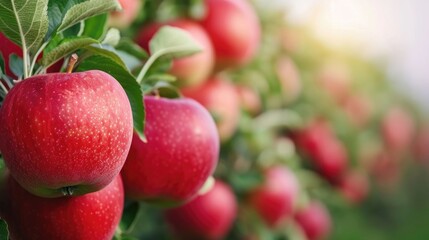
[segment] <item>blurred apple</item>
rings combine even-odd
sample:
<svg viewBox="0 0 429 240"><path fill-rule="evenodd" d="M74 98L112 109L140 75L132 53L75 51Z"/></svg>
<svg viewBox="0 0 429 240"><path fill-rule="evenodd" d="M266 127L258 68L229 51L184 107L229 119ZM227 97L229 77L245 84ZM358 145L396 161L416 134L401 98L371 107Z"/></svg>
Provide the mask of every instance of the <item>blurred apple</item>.
<svg viewBox="0 0 429 240"><path fill-rule="evenodd" d="M238 85L237 84L236 89L240 102L241 108L245 110L247 112L253 115L255 115L260 112L261 108L261 100L259 95L257 91L250 87L245 85Z"/></svg>
<svg viewBox="0 0 429 240"><path fill-rule="evenodd" d="M367 96L357 94L353 94L348 96L347 96L345 100L342 105L345 112L346 112L347 116L352 123L359 127L361 127L368 123L372 116L373 112L372 106L373 104Z"/></svg>
<svg viewBox="0 0 429 240"><path fill-rule="evenodd" d="M276 73L279 80L281 88L285 98L288 102L291 102L298 98L302 90L302 86L299 72L296 65L294 63L289 57L282 57L277 61L276 68Z"/></svg>
<svg viewBox="0 0 429 240"><path fill-rule="evenodd" d="M118 11L115 11L110 14L109 22L109 26L114 27L120 29L124 29L130 26L132 22L136 19L141 8L142 0L118 0L121 6L122 6L122 10Z"/></svg>
<svg viewBox="0 0 429 240"><path fill-rule="evenodd" d="M351 77L347 67L343 64L336 61L329 61L323 65L319 71L317 78L319 84L335 101L339 103L343 101L350 94L351 88Z"/></svg>
<svg viewBox="0 0 429 240"><path fill-rule="evenodd" d="M302 209L297 212L295 216L295 220L302 229L309 240L318 240L325 239L329 234L331 230L332 226L331 218L329 213L325 206L321 203L316 201L312 201L309 205Z"/></svg>
<svg viewBox="0 0 429 240"><path fill-rule="evenodd" d="M331 183L337 183L342 177L347 167L348 162L348 158L346 149L342 142L340 142L332 132L326 122L316 121L308 126L307 128L295 134L293 138L295 141L299 150L305 154L320 173L323 176Z"/></svg>
<svg viewBox="0 0 429 240"><path fill-rule="evenodd" d="M413 149L415 158L421 163L428 164L429 164L429 124L427 124L419 129L416 134L416 136L414 140Z"/></svg>
<svg viewBox="0 0 429 240"><path fill-rule="evenodd" d="M133 200L146 201L160 205L177 205L188 201L195 196L207 179L214 171L218 161L219 151L219 138L214 121L207 110L193 99L169 99L152 96L144 96L146 114L145 131L147 142L142 141L135 133L133 138L129 154L121 173L123 178L126 196Z"/></svg>
<svg viewBox="0 0 429 240"><path fill-rule="evenodd" d="M211 78L202 85L194 88L183 88L182 92L184 96L191 98L197 101L207 108L214 118L216 123L221 140L225 141L233 135L237 127L240 115L240 104L238 95L233 84L220 76L216 76Z"/></svg>
<svg viewBox="0 0 429 240"><path fill-rule="evenodd" d="M354 171L350 171L352 172L349 172L342 178L338 187L340 192L346 200L353 204L357 204L361 202L367 197L369 190L369 185L367 177L363 172Z"/></svg>
<svg viewBox="0 0 429 240"><path fill-rule="evenodd" d="M218 180L216 180L215 184L211 190L203 195L197 197L190 202L180 207L167 210L165 215L168 222L180 239L195 239L199 240L206 239L223 239L232 226L237 214L237 203L234 194L228 185Z"/></svg>
<svg viewBox="0 0 429 240"><path fill-rule="evenodd" d="M414 121L412 117L409 112L398 106L394 106L389 109L387 113L382 120L382 124L381 128L383 137L386 144L389 149L397 153L402 152L408 150L411 146L411 145L415 130Z"/></svg>
<svg viewBox="0 0 429 240"><path fill-rule="evenodd" d="M203 28L197 23L191 20L183 19L178 19L164 23L153 23L143 27L137 37L137 43L146 50L149 50L149 43L154 35L161 27L166 25L180 28L188 32L202 47L202 51L193 55L174 60L170 73L178 78L178 84L184 86L194 86L199 85L206 81L213 69L214 65L214 56L213 47L209 37Z"/></svg>
<svg viewBox="0 0 429 240"><path fill-rule="evenodd" d="M214 46L216 59L216 69L221 70L227 68L245 65L253 58L259 48L261 31L257 14L248 0L205 0L206 11L201 21L202 26L206 29Z"/></svg>
<svg viewBox="0 0 429 240"><path fill-rule="evenodd" d="M272 167L265 172L265 180L263 184L251 192L250 198L250 202L252 206L266 223L269 226L274 228L279 226L283 221L293 216L294 209L299 193L299 183L294 173L287 168L278 166L279 167Z"/></svg>

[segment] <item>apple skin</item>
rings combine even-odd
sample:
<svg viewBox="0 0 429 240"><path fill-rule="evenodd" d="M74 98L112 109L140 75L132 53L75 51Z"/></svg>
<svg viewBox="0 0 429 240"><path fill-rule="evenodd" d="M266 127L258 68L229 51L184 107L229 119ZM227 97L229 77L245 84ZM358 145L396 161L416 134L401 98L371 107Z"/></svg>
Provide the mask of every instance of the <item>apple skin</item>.
<svg viewBox="0 0 429 240"><path fill-rule="evenodd" d="M260 45L261 31L259 21L256 13L248 1L244 0L205 0L206 12L201 21L201 23L209 35L215 49L216 69L221 70L230 67L235 67L247 64L253 57L256 53Z"/></svg>
<svg viewBox="0 0 429 240"><path fill-rule="evenodd" d="M295 220L302 229L309 240L317 240L324 239L330 233L332 226L330 215L326 207L319 202L314 201L304 208L297 212L295 216Z"/></svg>
<svg viewBox="0 0 429 240"><path fill-rule="evenodd" d="M208 78L212 71L214 66L214 56L213 47L210 38L202 27L197 23L191 20L183 19L176 19L176 20L164 23L153 23L143 27L139 33L136 41L140 46L149 51L149 42L157 31L164 26L173 26L185 30L200 44L202 51L190 56L185 57L173 60L172 66L169 72L178 78L178 84L182 86L194 86L202 84Z"/></svg>
<svg viewBox="0 0 429 240"><path fill-rule="evenodd" d="M422 164L429 164L429 124L423 125L425 126L420 127L418 131L416 132L416 136L414 140L413 149L413 155L418 162Z"/></svg>
<svg viewBox="0 0 429 240"><path fill-rule="evenodd" d="M222 239L228 233L237 214L237 203L234 194L228 185L218 180L215 183L211 190L205 194L197 197L188 203L180 207L167 210L165 215L168 222L176 234L183 239Z"/></svg>
<svg viewBox="0 0 429 240"><path fill-rule="evenodd" d="M402 108L398 106L394 106L389 110L382 120L381 127L382 135L387 147L394 152L398 153L406 151L409 146L410 148L414 136L415 130L415 124L412 118L408 112Z"/></svg>
<svg viewBox="0 0 429 240"><path fill-rule="evenodd" d="M294 207L298 198L299 190L299 183L295 175L288 168L279 166L277 167L272 167L265 172L265 180L264 184L253 191L250 196L250 202L253 207L267 224L269 226L274 228L279 226L286 219L293 216Z"/></svg>
<svg viewBox="0 0 429 240"><path fill-rule="evenodd" d="M126 196L131 199L140 200L166 205L176 205L184 203L194 197L210 175L214 172L219 156L219 138L214 121L205 108L192 99L169 99L157 97L145 96L144 100L146 111L145 135L147 139L146 144L135 134L133 138L129 154L122 170Z"/></svg>
<svg viewBox="0 0 429 240"><path fill-rule="evenodd" d="M123 29L129 27L131 24L136 18L141 8L142 1L140 0L118 0L121 6L122 6L122 10L118 11L115 11L110 14L109 22L109 26L114 27L119 29Z"/></svg>
<svg viewBox="0 0 429 240"><path fill-rule="evenodd" d="M66 195L63 191L67 188L72 188L74 195L79 195L100 190L111 182L120 171L126 159L131 142L133 131L132 113L129 101L125 92L116 80L106 73L96 70L78 73L56 73L34 76L26 79L15 85L6 97L0 110L0 149L12 176L28 191L36 195L44 197L57 197Z"/></svg>
<svg viewBox="0 0 429 240"><path fill-rule="evenodd" d="M232 136L236 129L240 118L240 100L233 84L219 76L211 78L202 85L191 88L182 88L181 90L184 96L194 99L203 105L214 116L220 137L222 142L226 141Z"/></svg>
<svg viewBox="0 0 429 240"><path fill-rule="evenodd" d="M21 239L54 239L71 240L102 239L111 240L121 218L124 204L124 194L123 187L120 175L118 175L110 184L101 190L81 196L73 197L51 198L43 198L35 196L29 193L24 189L11 177L7 178L6 188L8 213L6 218L12 239L20 240Z"/></svg>

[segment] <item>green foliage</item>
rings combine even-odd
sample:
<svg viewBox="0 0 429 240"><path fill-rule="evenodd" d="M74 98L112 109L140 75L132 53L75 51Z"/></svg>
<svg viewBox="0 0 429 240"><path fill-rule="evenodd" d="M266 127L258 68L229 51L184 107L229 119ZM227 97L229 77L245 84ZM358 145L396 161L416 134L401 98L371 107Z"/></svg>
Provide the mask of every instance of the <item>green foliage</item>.
<svg viewBox="0 0 429 240"><path fill-rule="evenodd" d="M9 239L9 235L8 226L5 220L1 219L0 220L0 240L7 240Z"/></svg>

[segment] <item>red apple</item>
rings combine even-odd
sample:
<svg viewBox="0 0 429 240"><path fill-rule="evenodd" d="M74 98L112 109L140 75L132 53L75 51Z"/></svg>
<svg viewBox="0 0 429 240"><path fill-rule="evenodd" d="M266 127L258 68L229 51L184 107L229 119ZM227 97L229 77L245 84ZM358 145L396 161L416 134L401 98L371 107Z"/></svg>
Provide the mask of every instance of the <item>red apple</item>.
<svg viewBox="0 0 429 240"><path fill-rule="evenodd" d="M354 171L352 172L348 172L341 180L339 186L340 193L343 195L346 200L353 204L357 204L361 202L367 197L369 189L367 176L363 174L365 173Z"/></svg>
<svg viewBox="0 0 429 240"><path fill-rule="evenodd" d="M412 118L409 113L400 107L396 106L390 109L384 117L382 121L382 131L383 137L388 148L396 152L401 152L405 151L409 147L411 147L411 143L413 138L415 129L414 122Z"/></svg>
<svg viewBox="0 0 429 240"><path fill-rule="evenodd" d="M244 85L237 85L236 88L237 94L239 98L241 107L243 109L247 112L254 115L260 112L261 108L261 100L259 94L252 88L248 86Z"/></svg>
<svg viewBox="0 0 429 240"><path fill-rule="evenodd" d="M126 194L130 199L149 201L164 204L176 205L187 201L194 197L207 179L213 172L218 161L219 149L219 139L214 122L207 110L195 101L190 99L167 99L158 97L146 96L144 100L146 112L145 134L148 142L143 142L138 136L134 135L130 151L122 172Z"/></svg>
<svg viewBox="0 0 429 240"><path fill-rule="evenodd" d="M129 27L131 24L136 18L140 10L142 1L140 0L119 0L120 5L122 6L122 10L118 11L115 11L110 14L109 23L109 25L116 28L123 29Z"/></svg>
<svg viewBox="0 0 429 240"><path fill-rule="evenodd" d="M237 214L237 203L234 194L228 185L220 181L216 181L215 184L211 190L205 194L197 197L188 203L177 208L166 210L166 218L168 222L173 229L175 233L183 239L222 239L228 232Z"/></svg>
<svg viewBox="0 0 429 240"><path fill-rule="evenodd" d="M295 175L288 168L279 166L268 169L265 174L265 180L264 184L251 192L250 202L253 207L270 227L276 227L285 220L293 216L293 210L299 194L299 184Z"/></svg>
<svg viewBox="0 0 429 240"><path fill-rule="evenodd" d="M12 177L9 177L7 183L7 205L9 213L6 219L8 223L11 237L11 239L60 239L64 240L89 239L102 239L109 240L113 237L115 230L119 223L122 214L124 203L124 192L120 175L118 175L110 184L101 190L81 196L73 197L51 198L43 198L32 195L23 189Z"/></svg>
<svg viewBox="0 0 429 240"><path fill-rule="evenodd" d="M12 176L27 190L36 195L46 197L56 197L66 195L79 195L99 190L109 184L120 171L125 161L131 142L133 130L132 114L130 104L125 92L116 80L106 73L96 70L78 73L57 73L33 76L15 85L6 97L0 110L0 149Z"/></svg>
<svg viewBox="0 0 429 240"><path fill-rule="evenodd" d="M184 96L191 98L197 101L207 108L214 117L216 122L220 137L222 141L229 139L235 131L237 127L240 115L240 107L239 98L233 84L226 80L220 77L213 77L202 85L197 87L181 89Z"/></svg>
<svg viewBox="0 0 429 240"><path fill-rule="evenodd" d="M261 32L258 18L256 13L248 1L244 0L205 0L206 13L201 22L202 26L206 29L212 41L215 50L216 62L216 68L219 70L229 67L241 66L249 62L257 52L260 44L260 38Z"/></svg>
<svg viewBox="0 0 429 240"><path fill-rule="evenodd" d="M338 140L325 121L316 121L308 126L307 128L297 133L293 138L299 150L306 155L316 168L326 179L332 183L337 183L344 173L347 166L348 159L346 150L343 144Z"/></svg>
<svg viewBox="0 0 429 240"><path fill-rule="evenodd" d="M200 25L191 20L181 19L176 20L164 23L153 23L142 28L136 40L139 45L149 51L149 43L155 33L162 27L167 25L180 28L188 32L202 47L202 51L190 56L174 60L170 73L178 78L179 85L186 86L192 86L199 85L207 79L211 73L214 65L214 58L213 47L208 35Z"/></svg>
<svg viewBox="0 0 429 240"><path fill-rule="evenodd" d="M318 240L323 239L327 237L331 230L331 224L332 226L330 215L328 211L322 203L313 201L308 206L301 210L295 215L295 219L298 224L302 229L309 240Z"/></svg>
<svg viewBox="0 0 429 240"><path fill-rule="evenodd" d="M345 101L342 105L345 112L350 121L356 126L361 127L368 123L371 117L373 112L371 100L363 95L355 94L346 97Z"/></svg>
<svg viewBox="0 0 429 240"><path fill-rule="evenodd" d="M286 100L289 102L293 101L298 98L302 90L300 75L296 65L294 63L289 57L281 57L277 62L275 68L276 73L279 80L282 91Z"/></svg>

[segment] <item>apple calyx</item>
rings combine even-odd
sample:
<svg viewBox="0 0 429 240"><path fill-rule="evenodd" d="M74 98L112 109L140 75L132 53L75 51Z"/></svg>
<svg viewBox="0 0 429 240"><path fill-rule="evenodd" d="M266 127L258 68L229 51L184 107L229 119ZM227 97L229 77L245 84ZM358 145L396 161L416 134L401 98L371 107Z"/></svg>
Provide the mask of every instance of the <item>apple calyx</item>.
<svg viewBox="0 0 429 240"><path fill-rule="evenodd" d="M69 186L61 188L61 190L64 196L72 196L74 193L74 189L75 191L76 186Z"/></svg>

